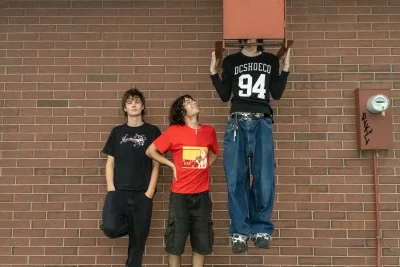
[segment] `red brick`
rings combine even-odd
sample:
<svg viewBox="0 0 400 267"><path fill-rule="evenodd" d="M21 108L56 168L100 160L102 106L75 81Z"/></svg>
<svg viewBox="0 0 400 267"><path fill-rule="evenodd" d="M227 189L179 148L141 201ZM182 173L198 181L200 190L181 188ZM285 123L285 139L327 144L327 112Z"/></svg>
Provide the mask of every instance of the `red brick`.
<svg viewBox="0 0 400 267"><path fill-rule="evenodd" d="M358 15L357 18L359 22L388 22L389 20L389 16L387 15L373 15L369 14L367 15ZM373 14L379 14L375 12L374 11L373 9Z"/></svg>
<svg viewBox="0 0 400 267"><path fill-rule="evenodd" d="M45 238L36 238L31 241L33 243L30 245L35 246L61 246L63 242L64 241L60 238L51 238L47 237Z"/></svg>
<svg viewBox="0 0 400 267"><path fill-rule="evenodd" d="M72 228L81 229L85 228L90 229L97 228L98 224L98 221L96 220L68 220L70 221L66 221L66 228Z"/></svg>
<svg viewBox="0 0 400 267"><path fill-rule="evenodd" d="M371 40L341 40L340 44L342 48L343 47L372 47L373 45Z"/></svg>
<svg viewBox="0 0 400 267"><path fill-rule="evenodd" d="M38 67L36 66L8 66L7 69L7 74L21 74L34 73L38 73ZM24 54L23 53L19 53L20 56L24 56ZM36 57L36 52L34 52L34 57ZM12 56L11 52L9 56ZM30 56L26 54L25 56ZM32 54L31 52L30 54Z"/></svg>
<svg viewBox="0 0 400 267"><path fill-rule="evenodd" d="M372 14L399 14L400 10L400 6L396 6L384 7L380 6L378 7L372 7L371 10Z"/></svg>
<svg viewBox="0 0 400 267"><path fill-rule="evenodd" d="M326 66L322 65L298 65L296 66L295 67L295 72L298 73L309 73L322 72L326 72Z"/></svg>
<svg viewBox="0 0 400 267"><path fill-rule="evenodd" d="M77 255L78 253L78 248L74 247L65 247L61 248L55 247L46 247L45 250L45 254L48 255Z"/></svg>
<svg viewBox="0 0 400 267"><path fill-rule="evenodd" d="M33 203L32 206L32 210L63 210L63 204L59 203Z"/></svg>
<svg viewBox="0 0 400 267"><path fill-rule="evenodd" d="M388 65L360 65L359 68L361 72L389 72L390 70L390 66Z"/></svg>
<svg viewBox="0 0 400 267"><path fill-rule="evenodd" d="M5 85L5 90L12 90L24 88L22 89L26 90L36 90L36 84L32 83L23 83L25 84L17 83L8 83L6 84Z"/></svg>
<svg viewBox="0 0 400 267"><path fill-rule="evenodd" d="M35 157L38 158L65 158L66 156L66 151L60 150L35 150Z"/></svg>
<svg viewBox="0 0 400 267"><path fill-rule="evenodd" d="M18 160L18 167L49 167L49 160L47 159L22 159Z"/></svg>
<svg viewBox="0 0 400 267"><path fill-rule="evenodd" d="M35 175L64 175L65 173L65 168L35 168Z"/></svg>
<svg viewBox="0 0 400 267"><path fill-rule="evenodd" d="M16 129L10 126L6 126L0 128L3 133L3 140L6 141L33 141L34 139L34 134L19 134L16 132L14 132L15 130ZM22 153L20 154L29 153L26 151L24 152L22 151L18 152L14 152L17 153Z"/></svg>
<svg viewBox="0 0 400 267"><path fill-rule="evenodd" d="M370 7L359 7L361 6L353 7L341 7L340 5L339 9L339 13L342 14L370 14L371 12L371 11Z"/></svg>
<svg viewBox="0 0 400 267"><path fill-rule="evenodd" d="M87 249L93 249L93 248L96 244L96 239L94 238L74 238L66 237L64 240L66 246L78 246L80 247L79 251L80 255L87 255L83 253L82 254L82 249L84 249L83 251L87 251ZM87 248L86 248L87 246L92 246ZM88 254L91 255L93 254Z"/></svg>
<svg viewBox="0 0 400 267"><path fill-rule="evenodd" d="M2 175L32 175L33 173L33 168L2 168Z"/></svg>
<svg viewBox="0 0 400 267"><path fill-rule="evenodd" d="M94 248L80 247L79 251L79 255L111 255L111 248L109 247L100 247Z"/></svg>
<svg viewBox="0 0 400 267"><path fill-rule="evenodd" d="M356 266L354 265L364 264L366 258L364 257L336 257L333 259L333 263L336 265L351 265Z"/></svg>
<svg viewBox="0 0 400 267"><path fill-rule="evenodd" d="M326 52L326 55L329 56L348 56L357 55L357 49L353 48L336 48L338 49L333 49Z"/></svg>
<svg viewBox="0 0 400 267"><path fill-rule="evenodd" d="M36 123L39 124L55 124L53 125L62 124L66 124L67 122L67 117L47 117L43 116L36 119Z"/></svg>
<svg viewBox="0 0 400 267"><path fill-rule="evenodd" d="M10 33L9 35L8 33L8 40L11 41L27 41L38 40L39 35L36 33L18 33L14 34Z"/></svg>
<svg viewBox="0 0 400 267"><path fill-rule="evenodd" d="M121 115L119 111L119 109L103 109L100 110L97 108L92 107L94 108L87 108L86 111L87 116L117 116L117 114Z"/></svg>
<svg viewBox="0 0 400 267"><path fill-rule="evenodd" d="M0 79L0 82L21 82L21 75L2 75Z"/></svg>
<svg viewBox="0 0 400 267"><path fill-rule="evenodd" d="M372 30L372 28L375 24L372 25L372 27L371 27L371 23L341 23L339 29L342 31L361 31L365 31Z"/></svg>
<svg viewBox="0 0 400 267"><path fill-rule="evenodd" d="M47 216L49 220L50 219L71 219L80 217L78 212L68 211L61 212L49 211ZM73 236L77 236L77 234L78 234L76 230L76 234L71 235ZM73 230L71 233L75 233L74 232ZM62 230L57 230L60 231ZM71 236L70 234L69 236ZM53 235L54 237L54 234Z"/></svg>
<svg viewBox="0 0 400 267"><path fill-rule="evenodd" d="M66 264L90 264L95 265L96 258L93 256L63 256L63 263Z"/></svg>
<svg viewBox="0 0 400 267"><path fill-rule="evenodd" d="M389 15L389 22L400 22L400 16L398 15Z"/></svg>
<svg viewBox="0 0 400 267"><path fill-rule="evenodd" d="M44 255L44 248L38 247L14 247L12 251L13 253L13 255Z"/></svg>
<svg viewBox="0 0 400 267"><path fill-rule="evenodd" d="M0 256L0 260L2 263L3 264L27 264L28 262L28 257L20 256Z"/></svg>
<svg viewBox="0 0 400 267"><path fill-rule="evenodd" d="M388 39L389 37L389 32L387 31L373 31L375 32L368 31L364 32L360 31L356 33L358 34L357 35L358 39Z"/></svg>
<svg viewBox="0 0 400 267"><path fill-rule="evenodd" d="M35 177L34 181L32 178L33 176L18 176L16 178L16 184L30 184L28 185L35 184L40 184L47 183L48 181L48 177L44 176L34 176ZM24 195L20 195L21 199L25 196Z"/></svg>
<svg viewBox="0 0 400 267"><path fill-rule="evenodd" d="M82 166L81 160L67 159L51 159L50 162L50 167L78 167Z"/></svg>
<svg viewBox="0 0 400 267"><path fill-rule="evenodd" d="M398 80L400 76L400 74L398 73L378 73L375 75L375 79L378 80Z"/></svg>
<svg viewBox="0 0 400 267"><path fill-rule="evenodd" d="M375 62L378 64L384 63L387 64L393 63L397 64L400 63L400 57L392 56L376 56L375 58Z"/></svg>
<svg viewBox="0 0 400 267"><path fill-rule="evenodd" d="M62 257L60 256L30 256L29 259L29 264L61 264L61 261Z"/></svg>
<svg viewBox="0 0 400 267"><path fill-rule="evenodd" d="M299 0L301 1L294 2L292 3L293 7L306 6L319 6L323 5L323 1L319 0Z"/></svg>
<svg viewBox="0 0 400 267"><path fill-rule="evenodd" d="M372 30L376 30L380 31L385 30L396 30L400 29L398 27L400 24L400 23L376 23L372 25Z"/></svg>
<svg viewBox="0 0 400 267"><path fill-rule="evenodd" d="M11 255L11 247L9 248L3 247L2 249L0 246L0 255Z"/></svg>
<svg viewBox="0 0 400 267"><path fill-rule="evenodd" d="M91 194L96 193L98 192L98 188L97 185L68 185L66 191L68 193L86 193Z"/></svg>

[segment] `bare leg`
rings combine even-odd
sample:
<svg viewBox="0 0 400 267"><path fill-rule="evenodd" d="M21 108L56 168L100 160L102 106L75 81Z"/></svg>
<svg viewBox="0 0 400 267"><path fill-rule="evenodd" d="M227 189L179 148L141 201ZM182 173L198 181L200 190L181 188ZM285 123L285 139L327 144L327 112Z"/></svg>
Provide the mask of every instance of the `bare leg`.
<svg viewBox="0 0 400 267"><path fill-rule="evenodd" d="M181 257L176 255L173 255L169 254L169 267L180 267L181 265Z"/></svg>
<svg viewBox="0 0 400 267"><path fill-rule="evenodd" d="M204 262L205 256L203 255L201 255L195 252L193 252L192 257L192 266L195 267L202 267L204 266Z"/></svg>

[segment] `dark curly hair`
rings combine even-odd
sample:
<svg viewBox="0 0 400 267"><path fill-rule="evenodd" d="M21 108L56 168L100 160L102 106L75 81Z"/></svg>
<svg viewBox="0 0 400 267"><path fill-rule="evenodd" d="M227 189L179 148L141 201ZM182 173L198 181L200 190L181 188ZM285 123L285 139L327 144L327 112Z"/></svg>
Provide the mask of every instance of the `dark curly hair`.
<svg viewBox="0 0 400 267"><path fill-rule="evenodd" d="M124 110L127 102L130 100L133 100L138 99L141 101L144 108L142 111L142 116L144 115L145 109L145 98L142 92L135 88L133 88L128 90L124 93L124 94L122 98L122 111L124 112L124 116L127 117L127 112Z"/></svg>
<svg viewBox="0 0 400 267"><path fill-rule="evenodd" d="M264 49L263 45L257 45L257 51L259 52L264 50ZM239 42L243 44L247 44L246 43L248 39L239 39ZM257 39L257 43L263 43L263 39ZM243 50L244 46L244 45L242 45L241 47Z"/></svg>
<svg viewBox="0 0 400 267"><path fill-rule="evenodd" d="M181 96L174 101L171 106L170 111L169 117L170 125L185 125L184 117L186 116L186 111L184 106L185 98L190 99L194 101L193 97L190 95L186 94L186 95Z"/></svg>

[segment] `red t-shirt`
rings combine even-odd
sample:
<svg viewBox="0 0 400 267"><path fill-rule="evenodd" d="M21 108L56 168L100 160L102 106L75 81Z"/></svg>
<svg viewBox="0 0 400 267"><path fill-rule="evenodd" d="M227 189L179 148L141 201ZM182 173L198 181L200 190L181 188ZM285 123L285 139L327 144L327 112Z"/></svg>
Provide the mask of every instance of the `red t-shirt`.
<svg viewBox="0 0 400 267"><path fill-rule="evenodd" d="M201 124L199 129L194 129L187 126L175 125L171 126L153 142L160 153L163 154L168 151L171 151L177 174L176 179L173 179L171 186L171 191L175 193L188 194L204 192L210 189L209 176L209 166L208 162L209 156L209 149L215 154L219 153L219 149L216 136L216 132L212 126Z"/></svg>

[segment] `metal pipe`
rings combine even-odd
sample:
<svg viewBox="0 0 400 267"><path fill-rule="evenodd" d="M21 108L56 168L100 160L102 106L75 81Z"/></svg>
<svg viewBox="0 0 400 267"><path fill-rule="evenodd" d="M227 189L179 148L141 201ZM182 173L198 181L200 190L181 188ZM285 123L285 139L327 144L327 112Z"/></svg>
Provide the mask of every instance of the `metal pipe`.
<svg viewBox="0 0 400 267"><path fill-rule="evenodd" d="M375 194L375 201L376 229L376 266L379 267L381 266L381 242L382 236L381 237L380 217L380 210L379 189L379 182L377 166L378 166L378 152L375 148L375 150L373 150L373 167Z"/></svg>

